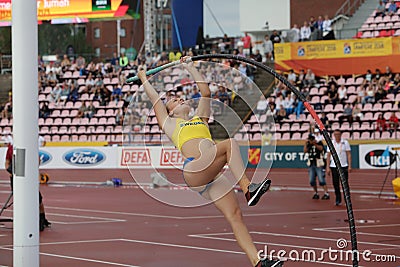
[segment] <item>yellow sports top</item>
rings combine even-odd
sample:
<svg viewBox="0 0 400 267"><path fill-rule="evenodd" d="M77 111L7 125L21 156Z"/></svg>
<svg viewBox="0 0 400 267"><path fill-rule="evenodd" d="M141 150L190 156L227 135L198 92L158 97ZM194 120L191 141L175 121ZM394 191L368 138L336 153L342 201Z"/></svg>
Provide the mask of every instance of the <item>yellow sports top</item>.
<svg viewBox="0 0 400 267"><path fill-rule="evenodd" d="M180 151L184 143L192 139L201 138L212 140L212 138L208 126L204 122L199 116L194 116L193 118L187 121L183 119L178 118L176 122L176 126L171 139L175 146L176 146Z"/></svg>

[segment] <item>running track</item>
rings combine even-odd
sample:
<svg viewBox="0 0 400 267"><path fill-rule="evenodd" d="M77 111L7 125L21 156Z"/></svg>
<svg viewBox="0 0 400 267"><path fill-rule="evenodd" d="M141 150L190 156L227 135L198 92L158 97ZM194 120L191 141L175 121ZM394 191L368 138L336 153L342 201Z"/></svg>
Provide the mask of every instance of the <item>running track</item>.
<svg viewBox="0 0 400 267"><path fill-rule="evenodd" d="M113 266L157 266L168 267L191 266L250 266L247 259L233 239L232 231L217 210L211 205L195 208L179 208L169 206L153 199L136 186L107 187L99 185L112 177L120 177L126 185L134 182L127 170L87 170L83 171L47 170L51 178L49 185L41 185L48 218L54 225L40 234L40 259L42 267L58 266L62 267ZM337 249L337 240L343 238L349 243L344 250L350 249L347 219L345 207L335 207L333 199L327 201L311 199L312 193L309 188L306 169L277 169L270 172L273 186L267 196L255 207L250 208L246 206L242 193L237 193L247 225L258 248L263 249L266 244L269 250L284 250L294 256L305 251L315 251L318 258L322 250ZM371 250L370 262L360 260L360 266L400 266L400 201L393 197L390 180L395 177L391 173L385 185L383 197L379 199L376 194L382 186L387 171L368 171L354 170L349 177L354 211L357 222L358 246L361 251ZM321 266L351 266L351 261L346 261L346 256L339 253L325 254L317 263L301 260L289 260L284 266L316 267ZM12 266L12 223L4 223L0 229L0 266ZM6 172L0 172L0 204L8 197L9 189ZM162 171L169 177L178 181L182 177L175 171ZM152 189L170 191L178 197L186 190ZM12 217L12 208L3 212L5 217ZM393 262L376 262L384 258ZM333 190L329 179L327 179L329 189ZM91 182L90 186L77 182Z"/></svg>

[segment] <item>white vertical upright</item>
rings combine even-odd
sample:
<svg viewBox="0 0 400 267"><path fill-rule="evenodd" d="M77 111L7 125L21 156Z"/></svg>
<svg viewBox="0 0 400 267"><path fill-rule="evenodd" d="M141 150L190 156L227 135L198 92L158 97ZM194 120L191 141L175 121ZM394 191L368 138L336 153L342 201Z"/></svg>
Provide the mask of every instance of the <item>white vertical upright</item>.
<svg viewBox="0 0 400 267"><path fill-rule="evenodd" d="M13 111L14 161L14 210L13 267L39 267L39 207L38 160L38 67L37 63L38 49L37 24L37 0L12 0L12 63Z"/></svg>
<svg viewBox="0 0 400 267"><path fill-rule="evenodd" d="M120 47L121 49L120 41L121 25L121 21L119 18L117 21L117 57L121 56L120 55Z"/></svg>

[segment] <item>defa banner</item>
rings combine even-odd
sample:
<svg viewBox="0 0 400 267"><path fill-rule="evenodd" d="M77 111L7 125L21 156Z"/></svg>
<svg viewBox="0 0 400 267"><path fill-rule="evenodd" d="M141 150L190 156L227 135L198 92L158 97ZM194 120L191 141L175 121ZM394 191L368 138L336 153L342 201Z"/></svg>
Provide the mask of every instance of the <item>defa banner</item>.
<svg viewBox="0 0 400 267"><path fill-rule="evenodd" d="M397 163L400 165L399 158L396 154L400 148L400 144L383 144L381 145L360 145L360 152L359 156L360 166L361 169L382 169L389 168L389 166L393 167L397 159Z"/></svg>

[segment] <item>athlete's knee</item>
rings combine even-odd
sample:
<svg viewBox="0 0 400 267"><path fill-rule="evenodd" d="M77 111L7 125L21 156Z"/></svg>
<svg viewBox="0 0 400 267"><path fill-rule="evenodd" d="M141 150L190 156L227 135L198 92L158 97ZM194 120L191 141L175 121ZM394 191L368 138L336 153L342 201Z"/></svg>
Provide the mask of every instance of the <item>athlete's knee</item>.
<svg viewBox="0 0 400 267"><path fill-rule="evenodd" d="M226 218L229 222L233 223L235 222L239 222L243 220L243 218L241 210L239 207L237 207L233 209L227 214L226 213Z"/></svg>

